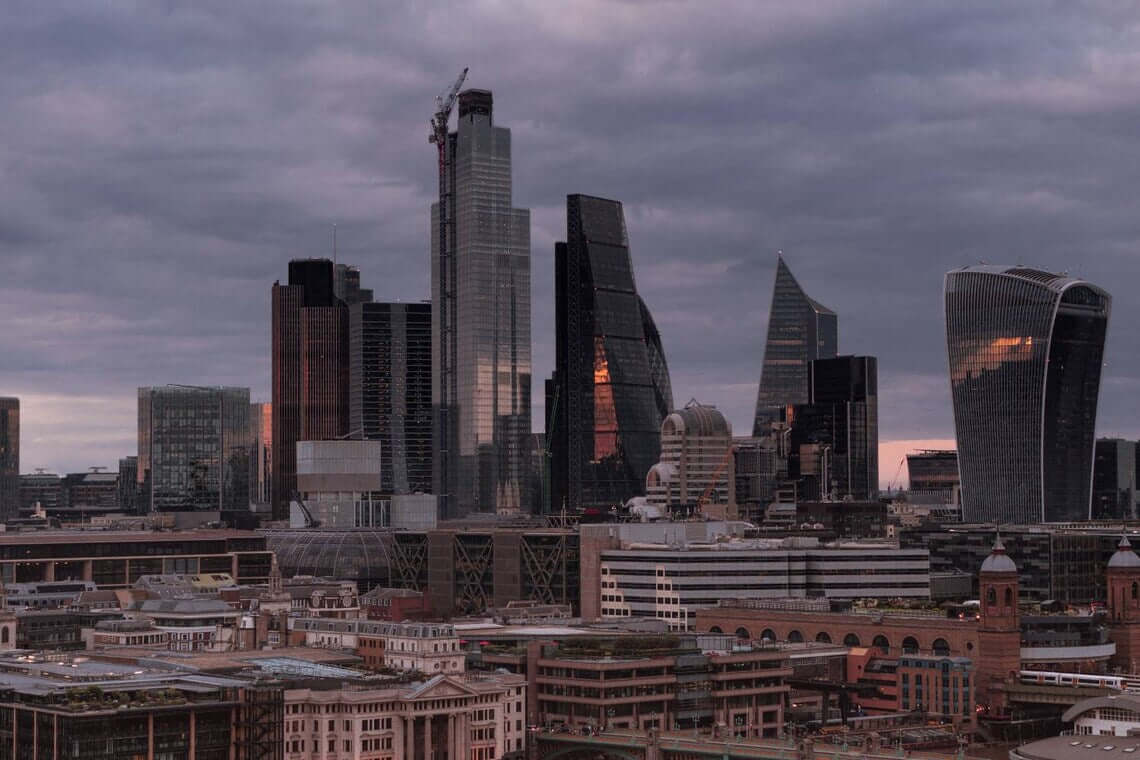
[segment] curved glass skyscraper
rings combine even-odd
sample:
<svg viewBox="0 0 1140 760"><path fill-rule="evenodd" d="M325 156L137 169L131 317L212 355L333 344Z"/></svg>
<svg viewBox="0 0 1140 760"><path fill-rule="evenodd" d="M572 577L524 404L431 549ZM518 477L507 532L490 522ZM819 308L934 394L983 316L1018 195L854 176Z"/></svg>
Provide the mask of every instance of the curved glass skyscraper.
<svg viewBox="0 0 1140 760"><path fill-rule="evenodd" d="M837 314L806 295L781 257L778 261L756 408L753 435L759 437L765 433L765 423L778 417L780 408L790 405L807 403L809 394L808 361L836 357L838 348Z"/></svg>
<svg viewBox="0 0 1140 760"><path fill-rule="evenodd" d="M636 292L621 202L581 195L567 197L567 243L556 243L556 370L547 391L547 429L551 460L552 491L549 510L612 506L644 493L646 473L660 455L660 425L673 406L672 392L660 336L647 308Z"/></svg>
<svg viewBox="0 0 1140 760"><path fill-rule="evenodd" d="M1089 519L1097 403L1111 298L1104 290L1081 280L1028 268L978 265L947 273L945 281L946 330L961 483L963 519L968 522L990 521L1024 523L1072 521Z"/></svg>

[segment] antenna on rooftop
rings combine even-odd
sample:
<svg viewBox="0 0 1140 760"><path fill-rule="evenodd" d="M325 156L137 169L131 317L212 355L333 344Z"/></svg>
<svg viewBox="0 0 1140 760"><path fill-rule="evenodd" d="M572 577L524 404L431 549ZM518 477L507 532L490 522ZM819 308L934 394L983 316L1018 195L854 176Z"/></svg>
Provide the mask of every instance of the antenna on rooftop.
<svg viewBox="0 0 1140 760"><path fill-rule="evenodd" d="M337 262L337 227L336 223L333 223L332 228L332 249L334 269Z"/></svg>

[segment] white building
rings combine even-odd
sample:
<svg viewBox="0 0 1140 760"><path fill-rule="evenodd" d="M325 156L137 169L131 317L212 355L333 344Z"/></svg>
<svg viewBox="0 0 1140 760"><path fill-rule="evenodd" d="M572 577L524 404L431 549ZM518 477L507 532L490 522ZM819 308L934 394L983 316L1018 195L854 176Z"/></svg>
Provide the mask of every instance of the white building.
<svg viewBox="0 0 1140 760"><path fill-rule="evenodd" d="M465 669L465 654L461 651L459 638L452 625L428 623L395 623L364 620L334 620L319 618L301 618L292 621L293 643L313 647L349 649L363 656L367 663L402 671L418 671L429 675L463 673Z"/></svg>

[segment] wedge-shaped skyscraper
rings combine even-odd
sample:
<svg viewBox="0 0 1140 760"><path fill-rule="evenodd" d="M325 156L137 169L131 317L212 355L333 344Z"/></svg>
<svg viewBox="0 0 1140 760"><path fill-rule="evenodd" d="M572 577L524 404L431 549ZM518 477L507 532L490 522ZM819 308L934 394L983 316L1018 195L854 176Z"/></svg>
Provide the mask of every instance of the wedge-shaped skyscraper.
<svg viewBox="0 0 1140 760"><path fill-rule="evenodd" d="M949 272L945 279L946 330L961 482L963 519L968 522L992 521L1026 523L1084 520L1089 519L1097 403L1111 298L1104 290L1078 279L1028 268L980 265Z"/></svg>
<svg viewBox="0 0 1140 760"><path fill-rule="evenodd" d="M763 436L766 422L777 417L779 409L788 405L808 403L809 398L808 363L813 360L835 358L838 348L837 314L806 295L781 256L778 260L754 424L754 436Z"/></svg>
<svg viewBox="0 0 1140 760"><path fill-rule="evenodd" d="M567 243L556 243L556 370L547 387L547 426L551 459L552 494L548 508L555 510L614 506L645 492L645 477L660 455L660 425L671 410L673 402L668 372L658 330L636 290L622 203L579 194L567 197Z"/></svg>

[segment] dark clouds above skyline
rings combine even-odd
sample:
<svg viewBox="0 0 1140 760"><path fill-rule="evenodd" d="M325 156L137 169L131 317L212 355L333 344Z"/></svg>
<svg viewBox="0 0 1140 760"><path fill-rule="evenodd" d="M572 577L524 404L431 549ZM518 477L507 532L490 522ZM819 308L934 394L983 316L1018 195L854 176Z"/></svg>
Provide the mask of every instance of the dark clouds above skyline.
<svg viewBox="0 0 1140 760"><path fill-rule="evenodd" d="M470 65L469 85L494 90L497 122L513 130L515 204L532 209L535 399L553 364L553 242L564 236L564 195L581 191L625 202L638 284L662 332L678 404L692 397L721 406L740 435L750 429L777 249L810 294L840 313L840 350L879 356L881 435L885 442L952 438L941 309L942 276L947 270L982 260L1074 272L1114 294L1099 432L1140 437L1140 368L1132 326L1140 319L1140 222L1133 201L1140 164L1140 18L1126 4L1079 2L579 2L575 3L51 2L13 1L0 25L0 215L0 392L24 399L22 468L79 469L135 452L135 387L166 382L249 385L255 398L269 398L269 287L294 257L328 254L332 223L338 224L339 260L357 264L380 300L428 297L428 208L435 190L434 151L425 139L434 96ZM897 458L880 466L888 480Z"/></svg>

